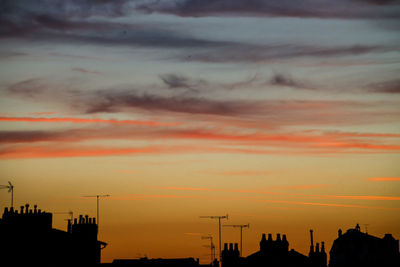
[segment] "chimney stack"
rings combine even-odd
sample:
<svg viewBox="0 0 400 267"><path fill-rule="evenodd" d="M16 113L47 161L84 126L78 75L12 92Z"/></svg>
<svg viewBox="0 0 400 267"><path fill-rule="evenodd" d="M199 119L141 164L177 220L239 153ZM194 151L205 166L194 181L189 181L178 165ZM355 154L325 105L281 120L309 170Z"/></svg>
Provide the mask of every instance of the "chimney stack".
<svg viewBox="0 0 400 267"><path fill-rule="evenodd" d="M310 248L310 253L313 253L314 251L313 236L313 230L310 230L310 239L311 243Z"/></svg>
<svg viewBox="0 0 400 267"><path fill-rule="evenodd" d="M268 235L268 241L272 241L272 234L270 232Z"/></svg>
<svg viewBox="0 0 400 267"><path fill-rule="evenodd" d="M278 232L276 241L281 241L281 237L279 233Z"/></svg>

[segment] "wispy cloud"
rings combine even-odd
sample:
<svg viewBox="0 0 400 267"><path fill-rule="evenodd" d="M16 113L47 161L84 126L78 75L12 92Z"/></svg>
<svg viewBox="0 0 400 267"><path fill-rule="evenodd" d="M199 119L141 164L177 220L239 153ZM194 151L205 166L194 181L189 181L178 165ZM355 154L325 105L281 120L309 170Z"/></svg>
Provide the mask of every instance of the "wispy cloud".
<svg viewBox="0 0 400 267"><path fill-rule="evenodd" d="M137 171L133 171L119 170L114 170L114 172L119 173L127 173L125 174L133 173L137 173Z"/></svg>
<svg viewBox="0 0 400 267"><path fill-rule="evenodd" d="M281 73L275 73L270 79L269 84L271 85L278 86L289 87L297 89L313 89L314 87L308 82L301 81L293 78L290 75Z"/></svg>
<svg viewBox="0 0 400 267"><path fill-rule="evenodd" d="M63 123L67 122L74 123L92 123L115 124L122 124L135 125L156 126L174 126L182 124L180 123L166 123L154 121L129 120L106 119L88 118L69 118L61 117L55 118L33 117L0 117L0 121L17 122L40 122L59 123Z"/></svg>
<svg viewBox="0 0 400 267"><path fill-rule="evenodd" d="M369 178L366 180L371 181L377 182L386 181L400 181L400 177L376 177L372 178Z"/></svg>
<svg viewBox="0 0 400 267"><path fill-rule="evenodd" d="M232 189L205 188L179 187L162 187L167 190L190 191L200 191L220 192L248 194L276 195L280 195L302 197L314 198L327 199L336 199L359 200L379 200L396 201L400 201L400 197L394 196L385 196L363 195L324 195L310 194L290 193L275 191L251 190L242 189L238 190ZM298 189L299 187L303 189L309 189L316 188L315 185L302 185L298 186L289 187L281 186L275 187L273 185L270 189L272 190L277 189ZM317 185L317 187L321 187L321 185Z"/></svg>
<svg viewBox="0 0 400 267"><path fill-rule="evenodd" d="M400 79L396 80L394 80L377 83L372 83L368 85L367 84L367 89L369 92L380 93L395 94L399 94L400 92Z"/></svg>
<svg viewBox="0 0 400 267"><path fill-rule="evenodd" d="M124 200L132 200L130 201L141 200L164 199L164 200L171 199L191 199L214 200L227 200L232 201L236 200L253 202L272 203L287 204L292 205L311 206L315 206L337 208L350 208L367 209L390 210L400 210L400 208L396 208L381 206L377 206L355 205L351 204L331 203L310 202L300 201L274 200L244 197L235 197L213 196L189 195L184 195L146 194L132 194L125 196L113 196L109 199Z"/></svg>
<svg viewBox="0 0 400 267"><path fill-rule="evenodd" d="M75 67L71 69L73 71L82 73L87 74L101 74L101 72L97 71L90 70L83 68Z"/></svg>
<svg viewBox="0 0 400 267"><path fill-rule="evenodd" d="M376 18L395 18L399 16L399 5L394 1L355 0L341 0L333 2L329 1L319 1L305 0L300 3L295 0L286 0L277 2L273 0L251 0L247 1L235 0L180 0L176 1L162 0L153 0L137 5L136 9L146 12L156 12L167 13L185 17L220 16L247 16L278 17L331 18L348 19L363 18L367 19Z"/></svg>

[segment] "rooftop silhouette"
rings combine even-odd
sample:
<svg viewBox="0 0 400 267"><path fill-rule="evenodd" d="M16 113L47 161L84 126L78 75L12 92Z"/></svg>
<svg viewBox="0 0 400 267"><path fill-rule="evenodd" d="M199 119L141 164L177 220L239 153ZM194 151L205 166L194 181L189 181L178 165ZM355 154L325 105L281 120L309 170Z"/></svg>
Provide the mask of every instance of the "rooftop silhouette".
<svg viewBox="0 0 400 267"><path fill-rule="evenodd" d="M327 267L327 255L324 242L314 244L313 230L310 230L310 249L307 257L293 249L289 249L289 243L286 234L277 234L275 239L270 234L262 234L259 246L259 250L245 257L241 256L238 243L225 243L224 248L221 252L220 263L216 258L209 265L201 265L198 259L192 258L164 259L116 259L111 263L101 263L101 249L105 248L107 244L98 240L98 226L95 219L87 215L68 220L66 231L52 228L52 213L42 211L35 205L32 210L28 204L17 209L6 207L0 221L0 266L97 266L102 265L134 267L197 267L201 266L226 267L259 267L263 266L280 267ZM382 239L362 232L358 224L355 228L347 230L345 234L339 229L337 238L333 243L330 253L329 267L396 267L400 266L399 240L395 239L391 234L386 234Z"/></svg>
<svg viewBox="0 0 400 267"><path fill-rule="evenodd" d="M42 211L35 205L33 209L29 209L29 203L24 206L21 206L19 210L5 208L0 224L0 257L2 266L94 266L100 264L101 250L108 244L97 240L98 228L95 218L80 215L79 218L74 218L74 221L68 220L67 231L58 230L52 227L52 213Z"/></svg>

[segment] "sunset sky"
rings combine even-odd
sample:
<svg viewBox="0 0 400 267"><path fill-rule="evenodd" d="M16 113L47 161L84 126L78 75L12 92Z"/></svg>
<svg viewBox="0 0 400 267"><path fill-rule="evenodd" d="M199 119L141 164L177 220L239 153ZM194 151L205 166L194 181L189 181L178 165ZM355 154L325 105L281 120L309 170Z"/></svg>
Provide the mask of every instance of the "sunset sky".
<svg viewBox="0 0 400 267"><path fill-rule="evenodd" d="M230 215L225 224L250 224L250 228L244 230L244 257L256 251L262 233L286 233L290 247L308 255L310 229L314 229L316 242L325 241L328 251L340 228L347 230L359 223L362 230L381 237L387 232L400 239L400 2L393 0L137 0L35 0L0 0L0 185L6 185L9 180L15 185L15 205L36 204L45 211L96 215L96 200L84 195L111 194L100 202L100 239L110 244L102 252L102 260L106 263L118 258L196 257L203 263L209 262L208 241L200 239L202 235L212 234L217 245L217 220L198 218L202 215ZM239 242L239 229L223 227L222 242ZM66 229L67 214L54 214L54 228ZM0 211L10 204L10 193L0 190Z"/></svg>

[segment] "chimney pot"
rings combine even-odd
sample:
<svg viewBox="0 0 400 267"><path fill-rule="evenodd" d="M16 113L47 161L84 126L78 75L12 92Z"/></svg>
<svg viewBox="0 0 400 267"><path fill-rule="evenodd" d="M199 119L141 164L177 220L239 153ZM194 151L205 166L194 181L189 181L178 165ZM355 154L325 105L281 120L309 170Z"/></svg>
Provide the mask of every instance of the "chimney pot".
<svg viewBox="0 0 400 267"><path fill-rule="evenodd" d="M34 205L34 212L36 215L37 211L37 205Z"/></svg>
<svg viewBox="0 0 400 267"><path fill-rule="evenodd" d="M24 206L21 206L20 209L20 213L23 214Z"/></svg>
<svg viewBox="0 0 400 267"><path fill-rule="evenodd" d="M272 241L272 234L270 232L268 235L268 241Z"/></svg>
<svg viewBox="0 0 400 267"><path fill-rule="evenodd" d="M281 237L279 233L278 232L276 241L281 241Z"/></svg>
<svg viewBox="0 0 400 267"><path fill-rule="evenodd" d="M287 241L287 239L286 234L283 234L282 239L283 241Z"/></svg>
<svg viewBox="0 0 400 267"><path fill-rule="evenodd" d="M29 211L28 212L29 206L28 202L26 205L25 203L25 213L27 214Z"/></svg>

